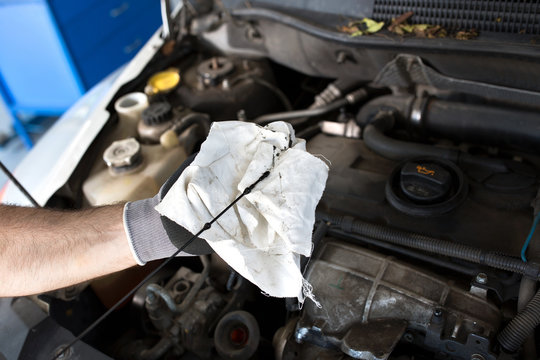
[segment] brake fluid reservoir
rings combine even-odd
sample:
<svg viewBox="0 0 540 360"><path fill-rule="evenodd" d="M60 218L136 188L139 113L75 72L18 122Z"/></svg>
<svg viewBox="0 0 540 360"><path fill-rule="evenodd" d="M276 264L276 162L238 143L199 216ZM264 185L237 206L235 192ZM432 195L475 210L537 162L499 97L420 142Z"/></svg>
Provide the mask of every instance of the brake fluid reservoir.
<svg viewBox="0 0 540 360"><path fill-rule="evenodd" d="M185 150L180 146L167 149L159 145L142 145L134 137L113 142L104 153L104 162L95 166L90 175L83 185L83 192L88 203L93 206L97 206L126 201L132 201L152 197L156 194L161 186L176 170L186 158Z"/></svg>

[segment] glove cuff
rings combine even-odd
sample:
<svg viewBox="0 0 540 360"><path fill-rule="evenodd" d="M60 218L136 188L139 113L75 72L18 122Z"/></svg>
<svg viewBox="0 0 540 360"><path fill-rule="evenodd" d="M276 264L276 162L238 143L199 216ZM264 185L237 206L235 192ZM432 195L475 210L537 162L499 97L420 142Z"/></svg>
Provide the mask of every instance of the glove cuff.
<svg viewBox="0 0 540 360"><path fill-rule="evenodd" d="M152 198L126 203L124 207L123 220L124 228L133 257L139 265L143 265L149 261L165 258L170 256L178 250L171 242L167 233L163 227L160 214L153 208L159 203L157 196Z"/></svg>

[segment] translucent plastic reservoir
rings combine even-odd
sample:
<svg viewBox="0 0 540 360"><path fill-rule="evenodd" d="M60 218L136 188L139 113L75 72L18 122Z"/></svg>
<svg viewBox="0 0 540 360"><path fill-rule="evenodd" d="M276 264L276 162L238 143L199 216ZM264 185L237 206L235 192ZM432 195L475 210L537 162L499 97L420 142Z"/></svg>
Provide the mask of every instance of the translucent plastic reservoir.
<svg viewBox="0 0 540 360"><path fill-rule="evenodd" d="M167 149L159 145L142 145L142 164L132 172L124 174L114 174L103 162L96 166L87 180L83 183L83 193L90 206L97 206L128 201L132 201L152 197L157 193L161 186L177 169L182 164L186 158L185 150L181 147L176 147Z"/></svg>

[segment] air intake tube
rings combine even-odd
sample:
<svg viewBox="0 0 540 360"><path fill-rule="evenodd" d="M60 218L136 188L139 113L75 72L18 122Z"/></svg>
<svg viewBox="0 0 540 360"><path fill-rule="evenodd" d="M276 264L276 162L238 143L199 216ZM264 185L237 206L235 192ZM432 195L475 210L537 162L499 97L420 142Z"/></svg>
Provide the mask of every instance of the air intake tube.
<svg viewBox="0 0 540 360"><path fill-rule="evenodd" d="M493 105L463 103L427 98L416 98L412 96L404 96L390 95L377 98L363 106L357 116L357 121L364 129L364 139L367 146L375 152L385 157L396 160L401 160L415 156L431 155L450 160L457 161L459 153L453 150L439 148L429 145L413 143L395 140L385 135L397 122L409 129L434 136L463 142L506 147L519 148L529 151L540 151L540 111L517 109Z"/></svg>

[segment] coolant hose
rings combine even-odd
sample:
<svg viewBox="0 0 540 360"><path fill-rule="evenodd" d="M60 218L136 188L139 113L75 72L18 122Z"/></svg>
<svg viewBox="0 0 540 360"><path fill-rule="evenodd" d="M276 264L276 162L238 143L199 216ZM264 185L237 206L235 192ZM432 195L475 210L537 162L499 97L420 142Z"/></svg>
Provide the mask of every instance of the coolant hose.
<svg viewBox="0 0 540 360"><path fill-rule="evenodd" d="M459 159L459 152L451 149L440 148L435 146L397 140L389 137L383 134L394 126L393 113L382 110L374 121L365 127L363 133L363 139L365 144L369 149L383 157L393 160L399 161L416 157L433 157L445 159L455 162Z"/></svg>
<svg viewBox="0 0 540 360"><path fill-rule="evenodd" d="M540 117L540 111L520 108L512 108L505 106L467 103L430 98L415 97L411 95L388 95L379 97L365 104L357 115L357 123L363 127L367 138L366 145L383 156L396 160L403 160L406 156L400 156L400 151L416 156L421 155L430 155L421 153L435 147L421 144L412 144L407 148L407 143L384 136L385 132L392 129L375 123L380 113L390 113L404 126L409 129L415 129L437 137L445 138L465 142L490 145L519 147L528 150L540 150L540 135L539 131ZM447 159L456 156L457 152L443 149L442 156ZM440 152L441 148L435 148L434 152Z"/></svg>
<svg viewBox="0 0 540 360"><path fill-rule="evenodd" d="M457 163L475 166L489 166L492 170L497 171L504 172L508 171L507 166L503 160L483 157L478 157L456 150L429 145L393 139L394 138L384 135L394 127L395 119L401 117L401 112L396 108L386 106L378 107L371 105L366 110L362 109L357 120L363 119L369 122L364 126L363 137L365 145L372 151L385 158L397 161L402 161L417 157L432 157L444 159ZM386 97L382 97L371 103L378 101L384 103Z"/></svg>
<svg viewBox="0 0 540 360"><path fill-rule="evenodd" d="M513 353L519 350L524 341L532 334L534 330L540 323L540 290L538 290L532 299L527 305L523 311L521 312L513 319L509 323L498 336L498 340L502 347L507 351Z"/></svg>
<svg viewBox="0 0 540 360"><path fill-rule="evenodd" d="M387 136L384 134L393 128L397 119L404 121L410 113L414 98L410 96L385 95L387 96L381 96L369 102L363 106L357 115L357 122L363 129L363 139L366 145L369 149L383 157L393 160L399 161L416 157L435 157L445 159L456 162L460 154L455 150L440 148L429 145L397 140Z"/></svg>
<svg viewBox="0 0 540 360"><path fill-rule="evenodd" d="M447 256L503 270L521 274L531 277L535 279L540 279L540 266L532 262L523 262L519 259L491 252L486 251L466 245L447 241L427 236L395 229L385 226L369 223L350 217L326 214L321 212L317 212L317 219L330 222L332 226L336 226L346 232L352 233L406 247L441 255Z"/></svg>
<svg viewBox="0 0 540 360"><path fill-rule="evenodd" d="M490 145L517 147L532 151L540 151L540 111L534 110L520 109L493 105L475 104L455 102L436 99L429 99L425 105L421 119L417 125L429 134L459 141Z"/></svg>

